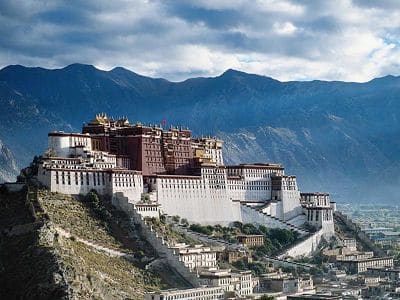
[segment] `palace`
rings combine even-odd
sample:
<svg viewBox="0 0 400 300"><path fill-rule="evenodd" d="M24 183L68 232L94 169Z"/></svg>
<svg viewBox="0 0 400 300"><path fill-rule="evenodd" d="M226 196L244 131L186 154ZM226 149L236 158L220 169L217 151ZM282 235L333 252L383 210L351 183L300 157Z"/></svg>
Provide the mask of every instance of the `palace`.
<svg viewBox="0 0 400 300"><path fill-rule="evenodd" d="M334 235L333 218L334 204L326 193L300 193L295 176L287 176L282 165L266 163L244 164L229 166L224 165L222 149L223 141L209 137L193 138L189 128L175 127L164 129L161 125L147 126L140 123L130 124L126 117L116 120L108 118L106 114L98 114L95 119L84 125L81 133L49 132L48 137L49 148L43 156L39 166L38 179L41 183L52 191L68 194L85 194L95 189L99 194L127 198L141 214L155 216L161 213L177 215L190 221L206 224L229 224L235 221L246 223L261 224L274 228L284 228L295 231L304 236L308 234L305 224L313 227L327 237Z"/></svg>

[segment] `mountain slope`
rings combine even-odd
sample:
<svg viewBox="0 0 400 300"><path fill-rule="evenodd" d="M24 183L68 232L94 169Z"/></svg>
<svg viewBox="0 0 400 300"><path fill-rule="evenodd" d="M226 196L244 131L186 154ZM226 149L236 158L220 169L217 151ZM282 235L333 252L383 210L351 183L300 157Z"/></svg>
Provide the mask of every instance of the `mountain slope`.
<svg viewBox="0 0 400 300"><path fill-rule="evenodd" d="M142 76L122 68L116 68L110 71L102 71L87 65L73 64L62 69L50 70L17 66L8 66L0 71L0 98L2 118L0 122L0 138L16 158L20 166L26 165L33 155L41 152L46 147L46 133L50 130L80 130L82 123L92 118L94 114L103 111L115 116L127 115L132 122L160 123L164 118L169 124L189 126L196 135L206 134L217 135L225 140L225 161L232 163L243 162L270 161L284 163L288 173L298 175L301 190L326 190L334 194L336 199L354 201L391 201L398 200L400 177L400 122L400 77L388 76L363 83L327 82L321 81L299 82L280 82L268 77L229 70L215 78L194 78L178 83Z"/></svg>

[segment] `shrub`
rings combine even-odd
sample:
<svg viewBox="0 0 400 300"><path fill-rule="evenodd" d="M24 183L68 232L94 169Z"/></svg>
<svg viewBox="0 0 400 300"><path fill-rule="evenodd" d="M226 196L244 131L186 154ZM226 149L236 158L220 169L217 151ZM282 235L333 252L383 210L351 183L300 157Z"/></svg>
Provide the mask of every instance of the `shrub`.
<svg viewBox="0 0 400 300"><path fill-rule="evenodd" d="M243 224L241 223L242 222L236 221L232 223L233 227L235 227L241 230L243 226Z"/></svg>
<svg viewBox="0 0 400 300"><path fill-rule="evenodd" d="M264 295L260 297L260 300L274 300L275 298L276 297L265 295Z"/></svg>
<svg viewBox="0 0 400 300"><path fill-rule="evenodd" d="M264 264L259 262L255 262L249 263L243 260L239 260L233 263L233 264L237 269L244 270L250 270L257 275L260 275L266 272L266 269Z"/></svg>
<svg viewBox="0 0 400 300"><path fill-rule="evenodd" d="M182 220L181 218L181 224L186 227L187 225L188 227L189 223L187 219L183 218Z"/></svg>
<svg viewBox="0 0 400 300"><path fill-rule="evenodd" d="M177 215L172 217L173 222L178 223L179 223L180 219L181 218Z"/></svg>
<svg viewBox="0 0 400 300"><path fill-rule="evenodd" d="M211 226L203 226L199 224L191 224L189 227L190 230L200 233L208 235L211 235L213 232L213 227Z"/></svg>
<svg viewBox="0 0 400 300"><path fill-rule="evenodd" d="M166 216L165 215L161 215L160 218L159 217L161 223L165 224L166 222Z"/></svg>
<svg viewBox="0 0 400 300"><path fill-rule="evenodd" d="M245 234L261 234L260 230L252 224L244 224L242 227L242 232Z"/></svg>
<svg viewBox="0 0 400 300"><path fill-rule="evenodd" d="M96 191L92 190L84 197L84 200L91 209L96 216L97 217L103 221L108 219L112 216L111 215L104 206L101 200L100 200Z"/></svg>

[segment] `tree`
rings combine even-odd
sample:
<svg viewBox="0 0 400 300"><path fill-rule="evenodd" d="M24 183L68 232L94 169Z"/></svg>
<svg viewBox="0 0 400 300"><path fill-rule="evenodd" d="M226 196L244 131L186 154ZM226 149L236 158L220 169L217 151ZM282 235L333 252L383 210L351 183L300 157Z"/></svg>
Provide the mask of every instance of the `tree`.
<svg viewBox="0 0 400 300"><path fill-rule="evenodd" d="M111 215L104 206L97 193L95 190L91 190L88 194L85 195L84 200L87 204L92 210L95 215L100 219L104 221L105 220L111 217Z"/></svg>
<svg viewBox="0 0 400 300"><path fill-rule="evenodd" d="M293 242L296 238L293 232L288 230L276 228L270 230L270 239L273 240L277 240L278 243L282 245L286 245Z"/></svg>
<svg viewBox="0 0 400 300"><path fill-rule="evenodd" d="M183 218L181 220L181 224L186 227L190 224L189 223L187 219Z"/></svg>
<svg viewBox="0 0 400 300"><path fill-rule="evenodd" d="M166 220L166 216L164 214L159 217L161 218L159 218L161 223L165 224Z"/></svg>
<svg viewBox="0 0 400 300"><path fill-rule="evenodd" d="M236 221L232 223L233 227L235 227L241 230L243 226L243 224L241 223L242 222Z"/></svg>
<svg viewBox="0 0 400 300"><path fill-rule="evenodd" d="M213 227L211 226L203 226L199 224L191 224L189 227L190 230L201 233L207 235L211 235L213 231Z"/></svg>
<svg viewBox="0 0 400 300"><path fill-rule="evenodd" d="M265 236L268 232L268 228L266 226L262 225L260 225L258 229L260 230L258 231L261 231Z"/></svg>
<svg viewBox="0 0 400 300"><path fill-rule="evenodd" d="M262 296L258 299L263 300L274 300L275 298L276 297L265 295Z"/></svg>
<svg viewBox="0 0 400 300"><path fill-rule="evenodd" d="M253 224L247 223L249 224L244 224L242 227L242 232L245 234L260 234L260 232Z"/></svg>

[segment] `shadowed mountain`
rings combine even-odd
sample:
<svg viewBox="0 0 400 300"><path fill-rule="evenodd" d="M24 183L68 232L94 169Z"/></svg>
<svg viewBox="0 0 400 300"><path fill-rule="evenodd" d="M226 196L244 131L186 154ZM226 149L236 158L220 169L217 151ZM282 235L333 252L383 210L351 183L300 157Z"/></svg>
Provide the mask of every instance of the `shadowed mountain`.
<svg viewBox="0 0 400 300"><path fill-rule="evenodd" d="M393 76L378 78L366 83L327 82L323 81L295 82L281 82L268 77L228 70L218 77L208 78L194 78L176 83L161 79L148 78L119 67L109 71L103 71L89 65L74 64L61 69L51 70L18 66L8 66L0 71L0 102L1 106L0 137L8 154L0 153L1 174L17 168L8 165L9 157L15 157L19 168L31 161L33 155L41 153L46 146L46 135L49 130L80 130L82 123L91 119L96 113L104 111L113 116L127 115L131 121L158 123L165 119L169 124L189 126L196 135L217 135L225 140L225 158L228 163L269 161L284 163L288 174L297 174L301 191L322 190L331 192L337 200L387 202L398 200L400 189L400 78Z"/></svg>

